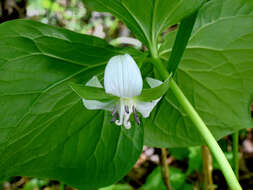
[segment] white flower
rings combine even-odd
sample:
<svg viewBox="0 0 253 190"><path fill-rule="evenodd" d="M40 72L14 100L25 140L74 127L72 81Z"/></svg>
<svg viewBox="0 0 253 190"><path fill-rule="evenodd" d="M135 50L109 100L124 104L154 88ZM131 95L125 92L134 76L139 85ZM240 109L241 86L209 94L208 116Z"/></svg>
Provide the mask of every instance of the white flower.
<svg viewBox="0 0 253 190"><path fill-rule="evenodd" d="M127 54L112 57L106 66L104 76L104 82L105 92L119 98L104 102L96 100L91 100L83 99L83 103L86 108L91 110L96 109L100 109L107 110L112 112L112 118L111 122L115 122L115 124L120 126L123 125L127 129L131 128L130 117L132 113L137 124L140 125L140 121L138 116L137 111L145 118L149 117L150 113L160 99L160 98L154 100L149 102L139 101L137 97L141 94L143 86L143 82L140 71L138 67L133 58ZM94 76L91 80L86 83L86 86L96 87L103 88L96 76ZM159 80L148 78L147 81L149 85L153 88L163 83Z"/></svg>

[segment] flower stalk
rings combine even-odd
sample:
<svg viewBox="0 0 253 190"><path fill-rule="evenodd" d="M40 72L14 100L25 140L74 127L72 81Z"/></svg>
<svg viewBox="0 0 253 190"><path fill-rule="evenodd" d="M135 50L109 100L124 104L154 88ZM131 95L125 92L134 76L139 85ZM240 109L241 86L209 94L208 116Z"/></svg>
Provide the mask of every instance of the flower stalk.
<svg viewBox="0 0 253 190"><path fill-rule="evenodd" d="M171 80L170 87L177 99L182 106L189 117L203 138L206 144L209 148L214 157L218 163L223 174L231 190L242 190L242 189L232 169L223 152L215 139L208 128L203 121L197 112L191 104L177 84L172 78ZM170 75L163 64L160 59L154 59L153 61L156 68L160 74L163 79L165 79Z"/></svg>

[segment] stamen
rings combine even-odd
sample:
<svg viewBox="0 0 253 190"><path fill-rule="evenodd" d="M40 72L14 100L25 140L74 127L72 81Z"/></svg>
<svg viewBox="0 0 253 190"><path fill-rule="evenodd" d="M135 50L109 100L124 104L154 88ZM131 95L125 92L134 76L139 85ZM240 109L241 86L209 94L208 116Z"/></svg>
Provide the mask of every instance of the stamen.
<svg viewBox="0 0 253 190"><path fill-rule="evenodd" d="M129 108L126 104L124 107L125 109L125 111L128 115L129 113Z"/></svg>
<svg viewBox="0 0 253 190"><path fill-rule="evenodd" d="M113 109L112 113L111 114L113 117L117 111L117 104Z"/></svg>
<svg viewBox="0 0 253 190"><path fill-rule="evenodd" d="M118 114L119 113L115 112L111 120L110 121L111 123L115 122L118 116Z"/></svg>
<svg viewBox="0 0 253 190"><path fill-rule="evenodd" d="M133 109L134 118L138 126L139 124L140 126L140 121L136 111L136 109L133 105L132 109Z"/></svg>

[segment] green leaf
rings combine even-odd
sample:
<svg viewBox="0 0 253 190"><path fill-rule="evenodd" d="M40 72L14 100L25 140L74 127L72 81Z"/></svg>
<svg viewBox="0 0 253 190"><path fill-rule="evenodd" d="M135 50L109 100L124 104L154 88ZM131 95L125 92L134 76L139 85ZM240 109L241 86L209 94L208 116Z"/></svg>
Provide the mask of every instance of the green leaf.
<svg viewBox="0 0 253 190"><path fill-rule="evenodd" d="M187 148L170 148L169 151L170 155L172 156L177 160L182 160L188 157L189 151L189 149Z"/></svg>
<svg viewBox="0 0 253 190"><path fill-rule="evenodd" d="M175 29L175 30L168 32L163 38L164 41L163 42L160 46L159 51L159 53L160 57L167 52L171 52L176 39L177 34L178 30L179 29Z"/></svg>
<svg viewBox="0 0 253 190"><path fill-rule="evenodd" d="M30 190L39 189L43 186L48 185L49 182L47 180L43 180L35 178L33 179L32 179L26 183L25 184L23 188L23 190Z"/></svg>
<svg viewBox="0 0 253 190"><path fill-rule="evenodd" d="M147 178L146 183L139 189L142 190L165 190L167 189L165 185L164 184L163 179L161 173L161 168L157 166ZM177 189L189 189L193 190L193 186L187 183L186 182L186 176L180 169L172 167L170 167L169 170L170 180L172 188L176 190Z"/></svg>
<svg viewBox="0 0 253 190"><path fill-rule="evenodd" d="M253 92L252 84L253 80L253 6L252 1L236 0L237 1L223 0L212 0L200 9L194 30L184 55L177 71L175 78L181 89L200 115L209 128L217 140L240 129L252 127L253 125L250 112L250 106L252 102ZM154 110L150 118L144 122L145 128L145 143L150 146L167 147L183 147L203 144L203 140L193 125L173 94L169 91L166 96L160 103L159 109ZM171 49L162 52L163 58L167 59L170 55Z"/></svg>
<svg viewBox="0 0 253 190"><path fill-rule="evenodd" d="M191 35L194 24L197 16L198 10L191 15L183 19L179 26L179 28L177 34L176 39L173 46L170 58L168 62L168 72L173 74L174 75L177 68L180 62L184 52L189 39Z"/></svg>
<svg viewBox="0 0 253 190"><path fill-rule="evenodd" d="M189 147L189 149L188 147L189 151L188 160L189 158L188 167L186 173L186 175L190 175L192 172L196 171L200 173L201 173L202 169L202 150L200 146L196 146L198 147Z"/></svg>
<svg viewBox="0 0 253 190"><path fill-rule="evenodd" d="M83 85L74 83L70 83L71 88L82 98L89 100L93 100L108 101L112 100L114 97L113 95L107 94L103 88L100 88L88 86Z"/></svg>
<svg viewBox="0 0 253 190"><path fill-rule="evenodd" d="M153 88L145 89L143 89L140 95L136 97L135 98L141 101L142 101L146 102L155 100L160 98L166 93L169 88L170 81L170 77L168 77L162 84ZM147 80L149 80L148 77Z"/></svg>
<svg viewBox="0 0 253 190"><path fill-rule="evenodd" d="M195 11L200 5L202 1L200 0L189 0L185 1L171 0L133 0L83 0L86 5L91 8L98 11L105 12L109 12L123 21L138 38L153 51L157 51L157 48L159 36L164 30L173 25L179 22L181 19Z"/></svg>
<svg viewBox="0 0 253 190"><path fill-rule="evenodd" d="M133 189L130 185L126 184L118 184L116 185L111 185L111 186L99 189L100 190L133 190Z"/></svg>
<svg viewBox="0 0 253 190"><path fill-rule="evenodd" d="M103 111L92 111L85 109L80 98L69 86L69 82L85 83L95 75L103 73L105 65L112 56L125 53L125 49L117 49L109 45L102 39L76 33L63 29L53 27L29 20L17 20L4 23L0 25L0 143L0 179L13 175L31 176L55 179L83 190L96 188L112 184L126 174L135 163L142 149L143 137L143 127L132 126L130 131L110 123L110 114ZM143 56L140 52L128 49L128 53L134 56L136 61Z"/></svg>

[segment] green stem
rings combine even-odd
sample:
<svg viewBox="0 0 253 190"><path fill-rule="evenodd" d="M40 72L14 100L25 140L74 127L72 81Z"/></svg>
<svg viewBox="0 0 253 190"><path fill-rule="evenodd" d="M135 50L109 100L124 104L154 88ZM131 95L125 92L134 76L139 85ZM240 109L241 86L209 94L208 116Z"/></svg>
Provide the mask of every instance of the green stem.
<svg viewBox="0 0 253 190"><path fill-rule="evenodd" d="M242 190L242 189L232 169L223 152L215 139L208 128L203 121L199 115L185 96L181 90L173 79L171 79L171 83L170 87L179 102L182 106L189 117L203 138L205 142L214 156L219 165L222 172L231 190ZM154 64L158 71L164 79L167 79L170 75L163 64L159 59L154 59L155 64Z"/></svg>
<svg viewBox="0 0 253 190"><path fill-rule="evenodd" d="M232 136L233 153L233 167L235 174L238 179L239 176L239 162L238 153L239 137L239 132L235 132Z"/></svg>

